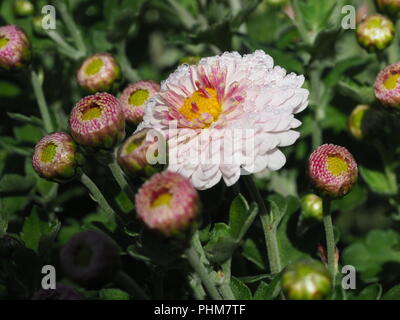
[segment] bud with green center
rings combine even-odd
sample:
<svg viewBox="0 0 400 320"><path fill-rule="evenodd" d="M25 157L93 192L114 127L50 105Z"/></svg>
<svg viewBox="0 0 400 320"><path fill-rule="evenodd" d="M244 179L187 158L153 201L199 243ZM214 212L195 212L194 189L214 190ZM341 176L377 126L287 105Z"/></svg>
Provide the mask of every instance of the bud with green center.
<svg viewBox="0 0 400 320"><path fill-rule="evenodd" d="M140 81L132 83L125 88L120 97L122 108L127 122L131 124L136 125L140 123L143 119L144 112L145 106L148 100L153 97L159 92L160 88L159 84L153 81Z"/></svg>
<svg viewBox="0 0 400 320"><path fill-rule="evenodd" d="M394 38L395 32L395 28L393 22L388 18L379 14L375 14L368 17L363 20L357 27L356 33L359 44L367 50L370 51L379 51L383 50L389 46L392 42Z"/></svg>
<svg viewBox="0 0 400 320"><path fill-rule="evenodd" d="M380 11L381 11L392 16L396 16L399 14L400 10L400 0L376 0L377 5Z"/></svg>
<svg viewBox="0 0 400 320"><path fill-rule="evenodd" d="M157 142L149 140L147 136L149 129L144 129L135 133L124 142L121 146L119 150L117 159L118 163L125 172L133 176L141 175L150 176L157 172L156 168L149 164L148 160L148 156L149 148Z"/></svg>
<svg viewBox="0 0 400 320"><path fill-rule="evenodd" d="M96 53L85 60L82 64L78 70L77 74L77 78L79 85L87 91L92 93L100 91L108 91L116 89L119 85L121 78L121 71L119 66L116 60L111 54L107 53Z"/></svg>
<svg viewBox="0 0 400 320"><path fill-rule="evenodd" d="M115 278L120 266L120 262L119 249L116 243L107 235L101 232L92 230L87 230L74 235L64 246L60 252L60 262L62 268L69 278L78 283L89 288L99 288L110 282Z"/></svg>
<svg viewBox="0 0 400 320"><path fill-rule="evenodd" d="M400 106L400 80L399 82L400 74L400 62L392 64L383 69L378 75L375 82L374 87L374 92L377 99L385 106L398 109Z"/></svg>
<svg viewBox="0 0 400 320"><path fill-rule="evenodd" d="M324 144L317 148L311 155L309 159L308 168L309 177L315 190L319 195L330 198L340 198L350 192L358 177L358 169L357 164L349 151L343 147L331 144Z"/></svg>
<svg viewBox="0 0 400 320"><path fill-rule="evenodd" d="M68 181L74 178L77 172L77 168L81 162L81 157L77 150L77 146L76 144L69 135L63 132L56 132L44 137L36 144L32 160L34 170L43 178L51 181L62 182Z"/></svg>
<svg viewBox="0 0 400 320"><path fill-rule="evenodd" d="M291 300L321 300L325 298L330 291L332 286L330 274L322 263L311 259L302 260L289 265L283 272L281 281L283 290L287 298Z"/></svg>
<svg viewBox="0 0 400 320"><path fill-rule="evenodd" d="M77 143L90 149L112 149L122 140L125 135L125 120L119 100L109 93L97 93L94 95L86 96L79 101L72 110L69 119L69 123L71 134L74 139Z"/></svg>
<svg viewBox="0 0 400 320"><path fill-rule="evenodd" d="M364 138L363 127L363 121L365 117L366 111L370 109L371 108L367 105L359 105L353 110L348 119L348 128L351 134L354 138L358 140L362 140Z"/></svg>
<svg viewBox="0 0 400 320"><path fill-rule="evenodd" d="M166 236L176 236L190 234L192 230L199 213L199 198L196 190L187 178L177 173L169 171L164 172L153 175L139 190L135 198L136 210L138 216L148 228L159 232Z"/></svg>
<svg viewBox="0 0 400 320"><path fill-rule="evenodd" d="M317 220L322 221L323 216L323 212L322 199L316 195L314 194L308 194L303 197L301 202L302 212L303 217L307 219L313 219Z"/></svg>
<svg viewBox="0 0 400 320"><path fill-rule="evenodd" d="M34 10L34 7L31 1L27 0L14 0L13 8L14 14L21 17L25 17L33 14Z"/></svg>
<svg viewBox="0 0 400 320"><path fill-rule="evenodd" d="M24 31L20 28L14 25L8 25L6 26L0 27L0 68L7 70L14 70L19 69L26 65L30 63L31 59L31 46L29 40L26 35Z"/></svg>

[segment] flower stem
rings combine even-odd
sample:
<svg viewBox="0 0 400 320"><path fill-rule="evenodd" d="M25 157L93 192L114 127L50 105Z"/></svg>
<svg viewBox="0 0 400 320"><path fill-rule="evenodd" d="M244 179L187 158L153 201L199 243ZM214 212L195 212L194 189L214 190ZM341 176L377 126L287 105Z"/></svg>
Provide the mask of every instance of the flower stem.
<svg viewBox="0 0 400 320"><path fill-rule="evenodd" d="M328 269L331 275L333 286L335 283L336 273L335 250L335 243L333 227L330 210L331 200L323 196L323 221L325 232L326 238L326 242L328 261Z"/></svg>
<svg viewBox="0 0 400 320"><path fill-rule="evenodd" d="M250 194L253 196L259 207L260 217L264 233L267 250L268 257L271 273L275 274L280 272L282 269L281 263L278 243L276 233L276 228L270 220L265 203L259 191L255 185L252 176L247 176L243 176L246 185L249 190Z"/></svg>
<svg viewBox="0 0 400 320"><path fill-rule="evenodd" d="M188 261L201 280L206 290L212 299L216 300L220 300L222 299L217 289L213 280L212 280L208 271L204 265L201 261L198 254L195 249L195 246L192 239L190 247L186 251L186 257Z"/></svg>
<svg viewBox="0 0 400 320"><path fill-rule="evenodd" d="M45 99L43 91L42 86L37 75L35 71L31 70L31 81L33 89L39 108L44 125L45 130L48 134L49 133L54 131L54 129L49 110L47 103Z"/></svg>
<svg viewBox="0 0 400 320"><path fill-rule="evenodd" d="M233 293L230 285L231 277L231 258L222 265L222 267L224 274L224 280L223 284L219 287L219 290L224 300L236 300L236 299Z"/></svg>
<svg viewBox="0 0 400 320"><path fill-rule="evenodd" d="M83 55L82 53L78 51L66 42L59 33L53 30L48 30L47 35L59 46L59 50L64 54L70 58L74 60L79 60Z"/></svg>
<svg viewBox="0 0 400 320"><path fill-rule="evenodd" d="M108 165L114 177L121 189L123 191L127 194L130 200L133 201L134 197L134 193L130 186L129 185L121 169L117 163L115 157L114 158Z"/></svg>
<svg viewBox="0 0 400 320"><path fill-rule="evenodd" d="M83 56L85 56L87 51L85 44L83 40L82 35L79 29L76 25L73 19L69 13L66 5L64 1L58 1L60 0L56 1L57 7L67 28L73 39L77 48Z"/></svg>
<svg viewBox="0 0 400 320"><path fill-rule="evenodd" d="M115 212L111 207L99 189L96 185L86 174L82 172L80 176L80 180L83 185L88 189L91 194L92 198L96 201L103 211L110 217L118 217Z"/></svg>
<svg viewBox="0 0 400 320"><path fill-rule="evenodd" d="M149 300L148 296L136 282L136 281L129 276L129 275L122 271L119 271L116 277L116 282L120 287L128 292L135 297L136 297L142 300Z"/></svg>
<svg viewBox="0 0 400 320"><path fill-rule="evenodd" d="M140 77L137 71L138 70L133 69L131 64L129 60L126 55L126 40L122 41L116 45L118 55L119 63L121 64L121 68L125 78L132 82L140 81Z"/></svg>

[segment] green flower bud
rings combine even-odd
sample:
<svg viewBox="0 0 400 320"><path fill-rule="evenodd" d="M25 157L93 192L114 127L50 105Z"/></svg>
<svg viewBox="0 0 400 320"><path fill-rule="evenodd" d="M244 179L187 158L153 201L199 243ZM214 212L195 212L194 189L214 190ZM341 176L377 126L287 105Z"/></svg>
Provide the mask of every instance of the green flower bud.
<svg viewBox="0 0 400 320"><path fill-rule="evenodd" d="M32 28L35 34L39 36L45 36L46 34L46 30L43 28L42 23L43 15L39 15L34 17L33 17L31 21L32 25Z"/></svg>
<svg viewBox="0 0 400 320"><path fill-rule="evenodd" d="M400 11L400 0L376 0L377 5L380 11L384 13L388 14L392 16L397 16Z"/></svg>
<svg viewBox="0 0 400 320"><path fill-rule="evenodd" d="M323 217L323 210L322 199L316 195L314 194L308 194L303 197L301 202L302 212L303 217L307 219L314 219L319 220L321 221Z"/></svg>
<svg viewBox="0 0 400 320"><path fill-rule="evenodd" d="M359 105L353 110L348 119L348 128L351 134L354 138L358 140L362 140L363 138L363 126L362 126L364 118L366 111L370 109L371 108L367 105Z"/></svg>
<svg viewBox="0 0 400 320"><path fill-rule="evenodd" d="M395 29L394 25L392 21L386 17L378 14L376 14L368 17L359 24L356 31L357 39L360 45L369 51L379 51L383 50L389 46L392 42L394 38L395 33Z"/></svg>
<svg viewBox="0 0 400 320"><path fill-rule="evenodd" d="M200 61L201 57L199 56L186 56L188 57L184 57L179 60L180 65L181 64L185 64L194 65L198 63Z"/></svg>
<svg viewBox="0 0 400 320"><path fill-rule="evenodd" d="M21 17L25 17L33 14L34 10L34 7L31 1L25 0L14 0L13 8L14 14Z"/></svg>
<svg viewBox="0 0 400 320"><path fill-rule="evenodd" d="M281 281L283 290L287 298L291 300L323 300L331 290L331 278L329 273L325 266L320 262L308 259L296 262L288 266L283 272Z"/></svg>

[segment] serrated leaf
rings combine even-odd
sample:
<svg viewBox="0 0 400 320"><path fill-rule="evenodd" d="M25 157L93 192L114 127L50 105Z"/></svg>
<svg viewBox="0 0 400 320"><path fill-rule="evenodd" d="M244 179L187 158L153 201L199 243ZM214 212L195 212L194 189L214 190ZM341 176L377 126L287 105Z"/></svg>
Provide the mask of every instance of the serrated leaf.
<svg viewBox="0 0 400 320"><path fill-rule="evenodd" d="M0 194L17 194L24 193L33 187L35 183L35 179L32 177L19 175L17 174L5 174L0 180Z"/></svg>
<svg viewBox="0 0 400 320"><path fill-rule="evenodd" d="M390 289L382 296L382 300L400 300L400 285L396 285Z"/></svg>
<svg viewBox="0 0 400 320"><path fill-rule="evenodd" d="M359 170L361 175L372 191L377 193L382 194L390 195L395 194L396 191L394 186L392 186L389 180L386 175L382 172L364 167L363 166L359 166Z"/></svg>
<svg viewBox="0 0 400 320"><path fill-rule="evenodd" d="M265 255L262 254L256 244L252 239L246 239L246 241L244 242L242 254L245 258L253 263L259 268L262 270L266 270L266 266Z"/></svg>
<svg viewBox="0 0 400 320"><path fill-rule="evenodd" d="M36 207L34 207L31 212L31 214L27 217L25 219L20 236L22 241L24 242L26 247L31 249L37 252L39 248L39 244L41 239L43 235L48 234L52 229L52 225L48 222L43 221L39 218L38 211Z"/></svg>
<svg viewBox="0 0 400 320"><path fill-rule="evenodd" d="M237 278L233 277L231 279L231 288L234 295L236 299L241 300L250 300L252 299L252 295L250 289L241 281Z"/></svg>
<svg viewBox="0 0 400 320"><path fill-rule="evenodd" d="M354 299L355 300L379 300L382 294L382 286L379 284L371 284L362 290Z"/></svg>
<svg viewBox="0 0 400 320"><path fill-rule="evenodd" d="M281 279L280 275L278 275L274 277L272 281L268 284L263 281L261 281L254 295L254 300L271 300L275 299L278 295L280 291L280 279Z"/></svg>

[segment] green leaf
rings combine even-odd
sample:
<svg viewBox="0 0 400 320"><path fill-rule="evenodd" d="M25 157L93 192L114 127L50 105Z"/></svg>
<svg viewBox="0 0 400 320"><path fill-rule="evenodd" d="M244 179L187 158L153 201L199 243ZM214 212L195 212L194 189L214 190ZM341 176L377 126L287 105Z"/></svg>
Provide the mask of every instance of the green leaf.
<svg viewBox="0 0 400 320"><path fill-rule="evenodd" d="M396 285L390 289L383 295L382 300L400 300L400 285Z"/></svg>
<svg viewBox="0 0 400 320"><path fill-rule="evenodd" d="M101 289L99 293L100 298L103 300L129 300L130 297L128 293L119 289L115 288L108 288L104 289Z"/></svg>
<svg viewBox="0 0 400 320"><path fill-rule="evenodd" d="M266 269L266 265L265 254L262 254L256 244L251 238L245 240L243 247L242 255L248 260L255 264L259 269L264 270Z"/></svg>
<svg viewBox="0 0 400 320"><path fill-rule="evenodd" d="M371 284L362 290L356 297L352 298L352 300L379 300L382 294L382 286L379 284Z"/></svg>
<svg viewBox="0 0 400 320"><path fill-rule="evenodd" d="M28 116L18 113L14 113L8 112L7 115L12 119L21 122L25 124L29 124L41 128L43 127L43 121L40 119L34 116Z"/></svg>
<svg viewBox="0 0 400 320"><path fill-rule="evenodd" d="M342 255L344 264L352 265L356 268L357 272L365 282L376 281L380 272L382 271L382 267L387 263L394 262L400 263L400 251L399 247L400 243L400 235L392 230L374 230L369 232L365 240L361 242L353 243L345 249Z"/></svg>
<svg viewBox="0 0 400 320"><path fill-rule="evenodd" d="M392 187L390 182L386 175L382 172L364 167L363 166L359 166L359 170L361 175L372 191L380 194L391 195L395 193L394 187Z"/></svg>
<svg viewBox="0 0 400 320"><path fill-rule="evenodd" d="M252 299L252 295L250 289L241 281L237 278L233 277L231 279L231 288L236 299L241 300L250 300Z"/></svg>
<svg viewBox="0 0 400 320"><path fill-rule="evenodd" d="M237 245L237 241L231 236L231 232L229 226L223 223L216 223L212 231L211 235L210 240L204 248L206 254L208 259L213 263L222 263L227 260L231 257Z"/></svg>
<svg viewBox="0 0 400 320"><path fill-rule="evenodd" d="M31 177L26 176L26 177L16 174L5 174L0 180L0 194L16 194L25 193L34 186L35 182L35 178Z"/></svg>
<svg viewBox="0 0 400 320"><path fill-rule="evenodd" d="M240 236L242 227L245 223L249 213L249 207L245 198L240 194L232 201L229 213L229 221L230 231L231 235L235 238L239 237Z"/></svg>
<svg viewBox="0 0 400 320"><path fill-rule="evenodd" d="M31 249L37 252L38 250L40 241L43 235L45 235L53 231L53 226L48 222L43 221L39 217L37 207L34 207L31 212L30 216L26 217L24 222L20 236L22 241L24 242L26 247Z"/></svg>
<svg viewBox="0 0 400 320"><path fill-rule="evenodd" d="M281 278L279 274L268 284L264 283L266 282L261 281L254 295L254 300L271 300L275 299L278 295L280 291L281 287L280 286L280 282Z"/></svg>

